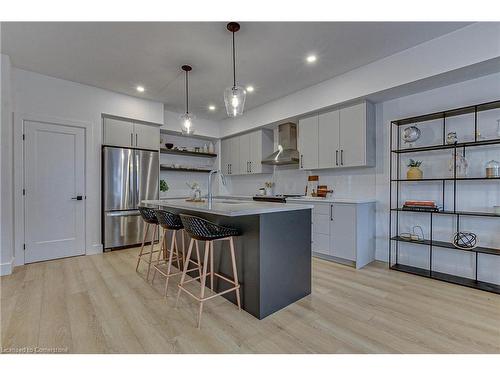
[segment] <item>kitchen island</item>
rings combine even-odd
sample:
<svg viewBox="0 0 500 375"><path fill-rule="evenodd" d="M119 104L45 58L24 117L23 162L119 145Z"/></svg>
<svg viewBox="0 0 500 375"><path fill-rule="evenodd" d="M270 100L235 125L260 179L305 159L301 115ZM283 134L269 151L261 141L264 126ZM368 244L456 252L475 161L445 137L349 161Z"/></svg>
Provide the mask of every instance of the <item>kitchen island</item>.
<svg viewBox="0 0 500 375"><path fill-rule="evenodd" d="M241 236L235 238L236 261L241 287L242 308L257 318L262 319L311 293L311 228L312 206L305 204L289 204L248 201L225 199L214 199L210 208L207 202L188 202L184 199L162 199L164 200L142 201L143 206L163 209L176 213L183 213L198 216L221 225L232 226L241 232ZM223 241L217 241L213 244L215 248L214 267L216 272L226 276L232 275L231 264L228 249L220 247L228 245ZM227 288L228 284L224 280L216 278L217 282L213 287L217 291ZM235 293L227 293L223 296L235 304Z"/></svg>

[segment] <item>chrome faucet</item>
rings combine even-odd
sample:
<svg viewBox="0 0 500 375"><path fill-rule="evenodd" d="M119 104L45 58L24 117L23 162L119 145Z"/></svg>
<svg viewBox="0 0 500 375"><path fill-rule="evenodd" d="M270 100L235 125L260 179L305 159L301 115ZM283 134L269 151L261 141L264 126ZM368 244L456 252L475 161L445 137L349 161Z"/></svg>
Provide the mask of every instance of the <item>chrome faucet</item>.
<svg viewBox="0 0 500 375"><path fill-rule="evenodd" d="M225 176L224 176L220 170L212 170L209 172L208 179L208 192L207 196L208 204L208 208L211 209L212 207L213 194L212 193L212 176L216 174L217 172L221 176L221 180L224 185L226 184Z"/></svg>

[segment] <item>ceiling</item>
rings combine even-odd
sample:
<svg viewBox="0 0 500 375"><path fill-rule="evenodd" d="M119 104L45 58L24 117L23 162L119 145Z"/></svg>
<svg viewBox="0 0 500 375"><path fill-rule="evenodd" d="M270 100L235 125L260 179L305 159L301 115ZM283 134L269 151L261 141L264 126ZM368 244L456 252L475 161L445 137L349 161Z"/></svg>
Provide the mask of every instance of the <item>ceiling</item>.
<svg viewBox="0 0 500 375"><path fill-rule="evenodd" d="M53 22L39 23L23 22L5 23L1 25L1 52L10 56L14 66L52 76L165 103L166 108L178 112L184 111L184 76L179 67L185 63L194 66L190 76L190 109L196 116L216 120L226 118L223 99L223 89L232 84L231 49L231 37L223 22L141 22L67 23ZM395 53L466 26L469 23L447 22L325 22L321 23L303 22L244 22L236 36L237 60L237 80L242 86L253 85L256 92L247 95L246 110L250 109ZM315 64L306 64L305 57L309 54L318 55ZM143 85L147 91L138 94L136 85ZM209 103L218 107L215 112L208 112Z"/></svg>

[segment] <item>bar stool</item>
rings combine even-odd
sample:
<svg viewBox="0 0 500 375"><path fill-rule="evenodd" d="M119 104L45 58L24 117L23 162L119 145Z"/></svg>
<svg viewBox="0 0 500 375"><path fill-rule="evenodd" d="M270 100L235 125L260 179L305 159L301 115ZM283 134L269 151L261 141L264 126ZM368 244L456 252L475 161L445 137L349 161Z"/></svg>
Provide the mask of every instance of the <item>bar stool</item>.
<svg viewBox="0 0 500 375"><path fill-rule="evenodd" d="M152 262L152 256L154 253L161 252L162 249L158 250L154 250L154 241L157 233L158 227L158 221L155 214L154 210L150 208L144 207L139 206L138 208L144 223L143 229L143 233L144 233L140 252L138 256L136 268L136 272L137 272L141 260L148 264L148 269L146 279L147 281L149 278L150 270ZM151 225L153 225L153 231L151 239L151 247L149 252L144 252L145 242ZM147 260L142 258L148 256Z"/></svg>
<svg viewBox="0 0 500 375"><path fill-rule="evenodd" d="M233 228L221 226L201 218L195 216L180 214L181 219L185 230L191 238L187 254L187 259L190 258L194 242L198 245L198 241L205 241L205 248L203 266L203 270L200 276L186 281L187 263L184 266L181 279L179 284L176 305L177 307L181 291L184 291L200 303L198 321L198 329L201 325L201 319L204 302L215 297L234 291L236 294L238 309L241 310L240 291L240 285L238 280L233 238L240 235L239 231ZM213 266L213 242L219 240L227 240L229 243L233 274L233 280L226 277L215 272ZM213 291L214 287L214 275L228 282L234 286L205 298L205 291L206 281L208 276L210 276L210 286ZM185 288L185 284L200 279L201 287L200 295L197 296ZM209 258L210 256L210 272L207 273Z"/></svg>
<svg viewBox="0 0 500 375"><path fill-rule="evenodd" d="M158 257L156 262L153 266L154 271L152 281L153 284L157 271L166 278L165 287L165 297L167 297L168 284L171 277L182 273L181 262L185 263L186 259L184 259L185 252L184 245L184 230L182 222L179 215L163 210L155 210L155 214L159 224L163 231L161 240L163 253L168 256L168 261L164 262L161 261L161 252L158 253ZM201 276L201 265L199 251L198 247L196 248L197 256L197 263L190 259L187 261L197 265L197 267L187 271L189 272L197 270ZM180 230L182 237L182 258L179 254L177 243L177 234ZM167 231L172 230L172 235L170 249L168 247ZM176 260L178 272L171 272L172 262ZM166 263L166 270L161 267Z"/></svg>

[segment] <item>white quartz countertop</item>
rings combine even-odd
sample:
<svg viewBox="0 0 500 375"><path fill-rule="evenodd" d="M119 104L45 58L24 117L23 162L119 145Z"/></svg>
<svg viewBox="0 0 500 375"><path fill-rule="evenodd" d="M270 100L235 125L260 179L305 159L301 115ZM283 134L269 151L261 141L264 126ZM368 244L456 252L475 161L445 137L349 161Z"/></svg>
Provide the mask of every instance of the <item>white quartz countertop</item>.
<svg viewBox="0 0 500 375"><path fill-rule="evenodd" d="M303 204L287 203L257 202L238 199L218 199L214 198L210 209L207 202L187 202L185 198L180 199L171 199L149 200L142 201L142 204L158 206L168 208L183 209L191 211L207 213L225 216L241 216L254 215L278 212L294 211L298 210L313 209L312 205Z"/></svg>
<svg viewBox="0 0 500 375"><path fill-rule="evenodd" d="M362 199L340 198L331 198L311 197L298 197L294 198L287 198L288 202L292 201L297 202L305 202L318 203L322 202L329 203L343 203L358 204L373 203L377 201L374 199Z"/></svg>

